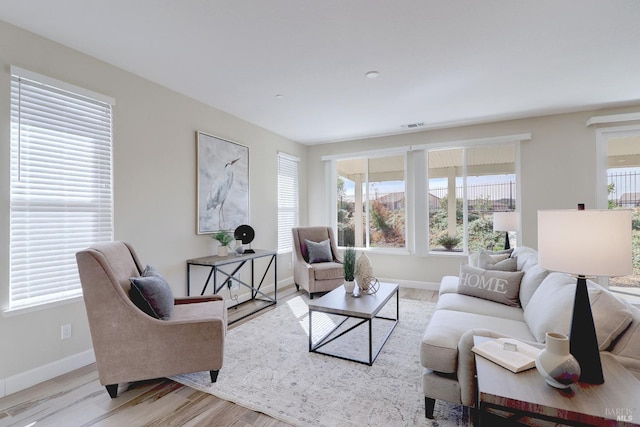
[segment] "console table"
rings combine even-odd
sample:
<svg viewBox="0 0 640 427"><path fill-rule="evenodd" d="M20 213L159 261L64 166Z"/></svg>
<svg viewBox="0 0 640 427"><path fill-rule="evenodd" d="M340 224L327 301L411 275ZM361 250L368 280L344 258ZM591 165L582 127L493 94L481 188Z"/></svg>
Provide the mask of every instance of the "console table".
<svg viewBox="0 0 640 427"><path fill-rule="evenodd" d="M216 294L222 290L228 283L231 280L249 289L251 293L251 298L241 303L237 302L237 304L231 307L236 307L240 304L251 301L263 301L268 303L259 307L253 311L229 323L234 323L246 317L277 303L277 251L255 249L253 253L246 253L240 256L234 253L224 257L218 256L211 256L192 259L187 260L187 295L191 295L191 269L194 265L211 269L210 270L199 295L204 295L210 282L212 282L212 293ZM274 287L273 298L261 290L263 284L270 269L273 271ZM265 258L268 259L268 264L265 268L259 282L256 287L255 270L255 259ZM236 274L249 262L251 279L249 283L240 279ZM223 280L218 281L218 274L222 275Z"/></svg>
<svg viewBox="0 0 640 427"><path fill-rule="evenodd" d="M564 425L587 426L636 426L640 419L640 410L638 403L640 392L640 382L608 353L601 353L601 361L606 383L599 385L576 383L566 390L557 389L548 385L535 368L515 374L500 366L480 356L475 355L477 378L477 405L480 425L496 425L487 419L487 411L492 409L512 414L509 420L515 424L518 420L524 417L539 419L560 423ZM490 338L475 336L474 341L475 345Z"/></svg>

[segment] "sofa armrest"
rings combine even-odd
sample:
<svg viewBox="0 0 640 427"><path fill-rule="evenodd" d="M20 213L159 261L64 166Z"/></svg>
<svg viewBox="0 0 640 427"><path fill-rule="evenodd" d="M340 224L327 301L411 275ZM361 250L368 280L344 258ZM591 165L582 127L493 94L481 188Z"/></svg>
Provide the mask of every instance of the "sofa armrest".
<svg viewBox="0 0 640 427"><path fill-rule="evenodd" d="M507 336L487 329L471 329L462 335L459 341L458 348L458 356L457 377L460 385L461 397L461 401L464 406L475 407L476 382L475 375L476 370L475 363L475 354L471 351L474 344L473 336L480 336L494 338L501 338Z"/></svg>

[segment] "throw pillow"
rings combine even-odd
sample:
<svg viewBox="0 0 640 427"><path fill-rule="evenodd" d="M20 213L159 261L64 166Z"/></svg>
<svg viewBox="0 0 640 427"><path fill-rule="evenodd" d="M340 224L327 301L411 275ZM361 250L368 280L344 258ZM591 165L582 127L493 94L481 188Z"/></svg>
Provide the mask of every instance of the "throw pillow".
<svg viewBox="0 0 640 427"><path fill-rule="evenodd" d="M498 261L506 259L510 257L514 249L510 249L501 251L488 251L484 249L480 249L480 250L470 254L468 260L468 264L474 267L479 267L480 253L485 252L493 258L498 260Z"/></svg>
<svg viewBox="0 0 640 427"><path fill-rule="evenodd" d="M333 261L332 253L329 239L319 242L315 242L305 239L308 251L309 263L329 262Z"/></svg>
<svg viewBox="0 0 640 427"><path fill-rule="evenodd" d="M524 311L524 318L531 332L539 342L544 342L546 332L557 332L569 335L572 314L575 296L576 278L566 274L554 272L549 274L534 293ZM618 336L628 327L632 320L632 314L626 305L609 292L588 279L587 286L597 338L599 349L603 351L607 350Z"/></svg>
<svg viewBox="0 0 640 427"><path fill-rule="evenodd" d="M509 254L497 255L493 255L489 252L482 250L479 255L479 260L478 267L484 269L491 270L508 271L513 272L517 270L517 258L509 258Z"/></svg>
<svg viewBox="0 0 640 427"><path fill-rule="evenodd" d="M147 266L142 276L130 278L131 286L129 293L131 299L134 304L148 315L163 320L168 320L172 315L174 303L174 297L170 286L157 270L152 267Z"/></svg>
<svg viewBox="0 0 640 427"><path fill-rule="evenodd" d="M533 295L540 285L550 272L537 264L526 271L521 282L519 298L523 308L526 308Z"/></svg>
<svg viewBox="0 0 640 427"><path fill-rule="evenodd" d="M515 307L519 307L518 297L520 284L523 274L522 272L508 272L482 269L463 264L460 268L458 289L458 293L485 299Z"/></svg>

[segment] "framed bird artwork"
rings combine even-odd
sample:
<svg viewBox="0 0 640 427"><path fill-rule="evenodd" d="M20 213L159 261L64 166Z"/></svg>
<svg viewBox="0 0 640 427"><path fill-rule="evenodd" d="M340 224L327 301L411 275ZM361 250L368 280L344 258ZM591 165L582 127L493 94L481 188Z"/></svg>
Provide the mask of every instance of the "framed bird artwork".
<svg viewBox="0 0 640 427"><path fill-rule="evenodd" d="M246 146L198 131L196 135L197 150L197 234L204 234L212 233L221 230L233 230L238 226L249 222L249 150Z"/></svg>

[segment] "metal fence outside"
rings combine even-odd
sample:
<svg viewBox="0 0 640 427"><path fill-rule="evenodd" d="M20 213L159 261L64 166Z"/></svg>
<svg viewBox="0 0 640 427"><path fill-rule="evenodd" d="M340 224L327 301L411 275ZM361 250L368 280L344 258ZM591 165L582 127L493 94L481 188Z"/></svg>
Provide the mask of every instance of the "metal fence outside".
<svg viewBox="0 0 640 427"><path fill-rule="evenodd" d="M620 207L640 207L640 171L627 171L627 172L608 173L608 183L609 193L608 198L610 205L614 205Z"/></svg>

